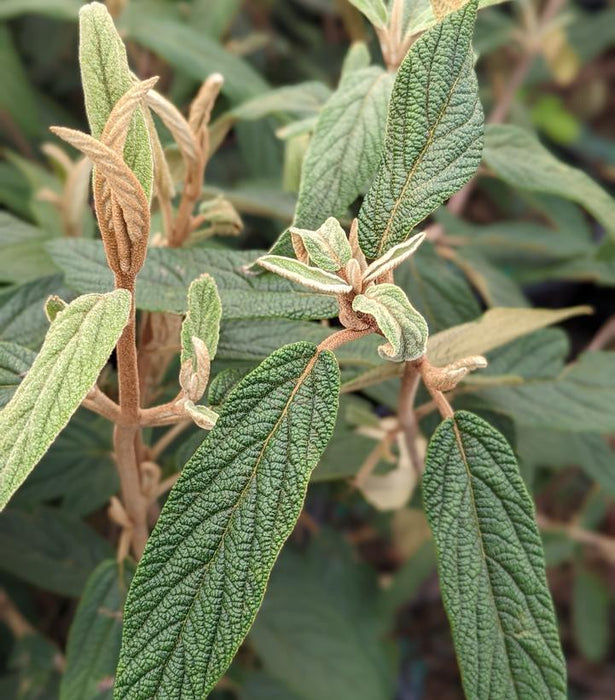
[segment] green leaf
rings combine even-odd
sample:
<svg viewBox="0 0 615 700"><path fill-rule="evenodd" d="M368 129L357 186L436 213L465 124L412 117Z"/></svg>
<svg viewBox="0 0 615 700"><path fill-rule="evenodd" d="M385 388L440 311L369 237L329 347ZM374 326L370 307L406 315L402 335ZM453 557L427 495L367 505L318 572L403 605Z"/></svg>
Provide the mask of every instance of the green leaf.
<svg viewBox="0 0 615 700"><path fill-rule="evenodd" d="M124 45L105 6L97 1L83 6L79 12L80 28L80 38L79 55L86 110L92 135L96 138L100 138L106 122L116 102L133 86L134 82L128 63ZM128 131L124 152L124 159L141 184L148 198L152 193L153 171L152 151L142 108L137 108Z"/></svg>
<svg viewBox="0 0 615 700"><path fill-rule="evenodd" d="M561 309L497 308L488 310L477 320L448 329L432 336L428 345L428 357L433 364L442 366L461 358L473 355L482 355L519 337L548 326L578 315L591 313L591 308L586 306L578 306Z"/></svg>
<svg viewBox="0 0 615 700"><path fill-rule="evenodd" d="M81 0L4 0L0 6L0 19L4 20L19 16L23 14L41 14L60 19L69 20L76 20L78 15L79 10L82 4Z"/></svg>
<svg viewBox="0 0 615 700"><path fill-rule="evenodd" d="M480 163L482 149L483 113L473 66L474 58L471 43L477 4L475 0L471 0L465 7L450 15L418 39L399 68L390 102L383 156L374 181L366 196L359 214L359 240L366 257L377 258L392 247L405 240L413 228L468 181L472 177Z"/></svg>
<svg viewBox="0 0 615 700"><path fill-rule="evenodd" d="M240 383L225 402L217 424L183 470L164 507L133 580L125 611L124 634L115 692L117 698L163 695L178 698L201 698L210 691L229 664L252 623L262 599L269 574L281 547L294 526L302 505L309 477L333 431L338 404L339 374L333 355L308 343L296 343L274 353Z"/></svg>
<svg viewBox="0 0 615 700"><path fill-rule="evenodd" d="M393 79L391 75L378 67L374 66L353 71L344 76L341 83L320 112L312 138L303 162L301 184L294 223L298 228L317 229L328 216L342 217L348 207L369 185L377 168L382 150L386 109Z"/></svg>
<svg viewBox="0 0 615 700"><path fill-rule="evenodd" d="M337 301L321 294L316 294L274 275L266 274L257 275L247 274L242 270L260 256L263 251L241 251L202 249L175 249L152 247L148 252L145 264L137 279L136 302L138 309L185 313L188 288L192 281L204 272L210 274L216 282L221 299L224 319L280 317L300 319L321 319L336 316L338 312ZM65 272L67 284L82 293L94 291L104 292L113 288L113 278L106 264L101 242L81 240L57 240L48 244L54 262ZM0 336L2 311L0 307Z"/></svg>
<svg viewBox="0 0 615 700"><path fill-rule="evenodd" d="M66 653L66 664L60 688L60 700L111 698L112 685L121 645L122 627L122 613L125 599L134 571L134 565L127 560L120 564L113 560L105 560L95 569L88 580L70 628Z"/></svg>
<svg viewBox="0 0 615 700"><path fill-rule="evenodd" d="M0 339L34 349L38 349L42 343L49 327L49 323L44 310L46 299L51 295L58 295L64 298L71 298L75 295L63 284L61 275L54 275L49 277L44 277L19 285L0 290Z"/></svg>
<svg viewBox="0 0 615 700"><path fill-rule="evenodd" d="M558 160L543 146L534 135L517 126L509 125L491 125L486 129L484 157L486 164L500 178L510 185L519 189L553 194L576 202L589 211L605 228L611 235L615 237L615 200L583 171L572 167Z"/></svg>
<svg viewBox="0 0 615 700"><path fill-rule="evenodd" d="M513 452L502 435L476 415L461 411L441 424L430 441L423 481L423 493L425 509L436 543L441 591L451 626L466 696L470 698L491 698L566 697L566 675L553 606L547 585L541 541L534 518L534 507L520 476Z"/></svg>
<svg viewBox="0 0 615 700"><path fill-rule="evenodd" d="M382 358L395 362L409 361L417 359L425 354L428 336L428 330L426 322L419 312L411 305L402 289L393 284L379 284L368 288L364 293L356 296L353 301L352 309L373 316L388 343L379 347L378 352Z"/></svg>
<svg viewBox="0 0 615 700"><path fill-rule="evenodd" d="M140 3L134 2L128 4L120 19L120 29L125 30L128 37L164 59L170 64L200 83L211 73L218 72L224 76L222 92L237 104L266 91L268 86L259 73L246 61L226 50L219 43L188 23L179 20L179 17L166 16L159 12L144 11Z"/></svg>
<svg viewBox="0 0 615 700"><path fill-rule="evenodd" d="M0 341L0 407L5 406L13 395L26 373L30 368L37 354L28 348L12 343L4 342Z"/></svg>
<svg viewBox="0 0 615 700"><path fill-rule="evenodd" d="M3 555L0 559L0 569L44 590L67 596L79 596L89 576L101 560L114 556L112 546L80 520L58 509L41 507L32 512L26 512L9 509L0 514L0 547Z"/></svg>
<svg viewBox="0 0 615 700"><path fill-rule="evenodd" d="M267 593L250 638L268 673L288 687L290 697L296 695L304 700L322 700L329 697L338 700L389 700L394 696L393 677L387 656L390 649L384 640L384 624L378 614L379 590L373 572L367 567L356 562L352 548L340 538L325 532L314 539L303 555L287 547L272 574Z"/></svg>
<svg viewBox="0 0 615 700"><path fill-rule="evenodd" d="M78 411L53 443L36 468L30 474L13 498L16 507L27 508L47 502L58 501L62 509L75 515L87 515L107 505L111 496L118 492L119 480L115 463L112 457L112 423L84 409Z"/></svg>
<svg viewBox="0 0 615 700"><path fill-rule="evenodd" d="M309 266L294 259L276 255L265 255L257 259L258 265L282 277L318 292L334 295L347 293L352 291L352 287L342 278L335 274L318 268Z"/></svg>
<svg viewBox="0 0 615 700"><path fill-rule="evenodd" d="M394 270L415 253L425 238L425 234L421 232L414 235L409 240L399 244L390 249L383 255L369 265L363 274L363 279L365 283L372 281L376 281L378 277L390 271Z"/></svg>
<svg viewBox="0 0 615 700"><path fill-rule="evenodd" d="M521 462L530 467L560 468L574 466L579 467L610 496L615 496L615 454L604 437L596 433L582 432L558 431L527 427L520 429L518 447Z"/></svg>
<svg viewBox="0 0 615 700"><path fill-rule="evenodd" d="M337 219L330 217L315 231L291 227L290 231L295 249L300 248L308 255L310 261L317 267L330 272L336 272L343 268L352 257L352 251L346 234Z"/></svg>
<svg viewBox="0 0 615 700"><path fill-rule="evenodd" d="M0 414L0 508L4 507L10 498L44 454L93 386L101 370L106 363L128 319L131 302L130 294L125 290L118 290L106 295L85 295L77 299L60 312L51 326L41 350L13 397Z"/></svg>
<svg viewBox="0 0 615 700"><path fill-rule="evenodd" d="M196 370L197 360L192 341L194 336L203 342L207 348L209 360L213 361L216 353L218 344L222 311L221 303L214 279L209 274L204 274L191 283L188 292L188 310L181 329L181 341L182 345L181 358L182 363L191 361Z"/></svg>
<svg viewBox="0 0 615 700"><path fill-rule="evenodd" d="M377 28L383 28L386 26L388 19L388 14L387 9L383 0L349 0L359 11L363 13L373 26Z"/></svg>
<svg viewBox="0 0 615 700"><path fill-rule="evenodd" d="M320 82L311 81L295 85L278 88L252 98L233 108L229 116L235 119L244 120L258 120L273 114L292 114L300 116L310 116L318 113L332 92L327 86Z"/></svg>
<svg viewBox="0 0 615 700"><path fill-rule="evenodd" d="M608 433L615 431L615 415L612 409L615 401L615 354L607 352L586 352L574 363L565 368L558 376L552 379L534 380L521 384L497 387L485 387L480 389L478 396L492 407L512 417L518 425L529 428L543 428L558 431Z"/></svg>
<svg viewBox="0 0 615 700"><path fill-rule="evenodd" d="M611 595L608 587L602 579L582 566L578 566L575 572L572 594L572 628L576 645L586 659L593 663L601 663L605 658L608 652L611 638L609 617L611 606Z"/></svg>

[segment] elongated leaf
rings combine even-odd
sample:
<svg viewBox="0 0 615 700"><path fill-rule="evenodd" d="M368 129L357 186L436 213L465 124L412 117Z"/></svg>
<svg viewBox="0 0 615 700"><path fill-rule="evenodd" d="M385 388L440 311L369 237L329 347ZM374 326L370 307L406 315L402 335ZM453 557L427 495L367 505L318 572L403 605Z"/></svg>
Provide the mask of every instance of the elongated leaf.
<svg viewBox="0 0 615 700"><path fill-rule="evenodd" d="M87 114L93 136L99 138L114 105L134 84L127 60L126 50L106 7L102 3L94 2L83 6L79 13L80 25L80 66ZM124 159L141 184L148 198L152 194L153 168L152 153L147 129L142 111L138 110L132 120L124 149Z"/></svg>
<svg viewBox="0 0 615 700"><path fill-rule="evenodd" d="M428 355L431 362L437 365L444 365L462 357L473 355L482 355L519 337L574 316L591 313L591 307L578 306L562 309L496 308L488 311L476 321L463 324L438 333L430 338L428 346Z"/></svg>
<svg viewBox="0 0 615 700"><path fill-rule="evenodd" d="M123 289L104 295L85 295L77 299L60 312L51 326L42 348L27 375L8 404L0 413L0 508L4 507L12 495L47 450L58 434L64 427L94 384L116 343L128 319L131 301L129 293Z"/></svg>
<svg viewBox="0 0 615 700"><path fill-rule="evenodd" d="M188 293L188 313L182 325L181 335L182 349L181 363L191 360L196 367L196 358L191 338L196 337L204 343L207 349L210 362L215 356L218 344L222 309L219 295L214 280L210 275L205 274L191 283Z"/></svg>
<svg viewBox="0 0 615 700"><path fill-rule="evenodd" d="M134 565L127 560L120 565L114 560L106 560L95 569L88 580L71 626L67 645L66 664L60 688L60 700L72 700L77 697L85 700L111 698L112 685L120 649L122 632L122 612L125 599L134 571Z"/></svg>
<svg viewBox="0 0 615 700"><path fill-rule="evenodd" d="M483 116L473 64L474 58L471 43L477 4L475 0L471 0L464 8L448 16L439 24L418 39L399 68L391 98L383 156L378 171L359 213L359 240L366 257L375 258L406 239L413 228L470 179L480 163L482 147Z"/></svg>
<svg viewBox="0 0 615 700"><path fill-rule="evenodd" d="M316 115L331 93L330 89L321 82L311 81L296 85L280 87L257 96L240 104L231 111L230 117L242 120L257 120L275 113L289 113L301 116Z"/></svg>
<svg viewBox="0 0 615 700"><path fill-rule="evenodd" d="M186 466L168 499L133 580L125 611L124 635L116 686L116 698L164 696L176 698L203 698L226 669L252 623L261 602L269 573L299 514L310 475L333 431L338 403L339 374L334 357L308 343L297 343L278 350L242 381L225 402L218 423Z"/></svg>
<svg viewBox="0 0 615 700"><path fill-rule="evenodd" d="M319 292L335 295L351 292L352 288L344 279L333 273L310 266L293 259L275 255L267 255L258 259L258 264L267 270L291 281Z"/></svg>
<svg viewBox="0 0 615 700"><path fill-rule="evenodd" d="M425 234L421 232L416 234L410 239L393 247L386 253L368 266L363 275L364 282L374 281L382 275L397 268L415 252L424 240Z"/></svg>
<svg viewBox="0 0 615 700"><path fill-rule="evenodd" d="M502 435L476 415L461 410L440 425L430 441L423 483L425 509L436 543L441 591L451 626L466 696L470 698L566 698L566 675L553 606L547 585L541 541L534 519L534 507L520 476L513 452Z"/></svg>
<svg viewBox="0 0 615 700"><path fill-rule="evenodd" d="M392 85L392 75L374 66L350 72L344 77L336 91L327 102L321 111L303 163L301 184L294 224L300 228L317 229L328 216L342 217L348 207L369 184L376 170L382 152L386 107Z"/></svg>
<svg viewBox="0 0 615 700"><path fill-rule="evenodd" d="M36 356L35 352L27 348L14 343L0 342L0 408L6 405L18 387L26 373L30 368Z"/></svg>
<svg viewBox="0 0 615 700"><path fill-rule="evenodd" d="M94 531L80 520L58 509L41 507L32 512L8 509L0 515L0 545L3 555L0 559L0 570L7 572L42 589L68 596L79 596L90 574L102 560L113 556L113 548Z"/></svg>
<svg viewBox="0 0 615 700"><path fill-rule="evenodd" d="M615 399L615 354L608 352L586 352L575 362L564 369L557 377L506 386L481 388L477 395L495 409L512 417L518 425L530 428L542 428L558 431L608 433L615 431L615 414L613 410Z"/></svg>
<svg viewBox="0 0 615 700"><path fill-rule="evenodd" d="M277 276L268 274L255 275L245 274L242 269L258 258L262 251L241 251L198 249L174 249L153 247L148 252L145 264L137 280L136 303L138 308L153 311L186 312L188 287L195 278L206 272L215 279L222 303L224 319L279 317L302 319L323 319L337 315L338 308L336 300L309 291ZM57 240L47 244L54 261L66 274L66 284L80 292L107 291L113 288L113 277L106 265L101 242L81 240ZM2 311L0 306L0 337Z"/></svg>
<svg viewBox="0 0 615 700"><path fill-rule="evenodd" d="M51 295L57 295L64 299L74 298L74 293L64 285L61 275L47 276L19 285L0 290L0 340L11 342L34 349L40 348L49 326L49 322L46 316L44 308L46 299Z"/></svg>
<svg viewBox="0 0 615 700"><path fill-rule="evenodd" d="M572 167L558 160L543 146L534 135L517 126L509 125L491 125L486 129L484 159L488 166L499 177L512 186L524 190L554 194L576 202L589 211L605 228L611 235L615 237L615 200L583 171Z"/></svg>

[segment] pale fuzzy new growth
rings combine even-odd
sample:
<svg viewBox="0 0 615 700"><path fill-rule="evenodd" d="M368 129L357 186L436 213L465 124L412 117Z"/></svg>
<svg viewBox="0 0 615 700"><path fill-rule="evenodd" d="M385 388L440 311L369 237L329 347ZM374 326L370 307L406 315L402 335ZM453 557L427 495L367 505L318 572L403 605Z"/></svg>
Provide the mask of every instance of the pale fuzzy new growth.
<svg viewBox="0 0 615 700"><path fill-rule="evenodd" d="M323 293L336 295L351 292L353 288L340 277L334 274L318 268L311 267L293 259L274 255L267 255L258 259L257 263L266 269L294 282Z"/></svg>
<svg viewBox="0 0 615 700"><path fill-rule="evenodd" d="M420 232L411 237L408 241L403 242L393 247L383 255L368 266L363 275L364 282L373 282L386 273L395 269L411 256L412 256L425 239L425 232Z"/></svg>

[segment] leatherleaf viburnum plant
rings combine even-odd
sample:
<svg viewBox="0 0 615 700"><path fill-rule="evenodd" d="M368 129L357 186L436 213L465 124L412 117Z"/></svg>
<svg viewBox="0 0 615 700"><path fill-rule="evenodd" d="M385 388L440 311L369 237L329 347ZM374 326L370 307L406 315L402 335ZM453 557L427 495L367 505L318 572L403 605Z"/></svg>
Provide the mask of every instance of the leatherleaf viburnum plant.
<svg viewBox="0 0 615 700"><path fill-rule="evenodd" d="M611 429L608 353L595 352L564 369L567 346L561 330L546 327L590 311L587 307L544 309L504 302L504 275L463 250L472 234L442 235L455 207L479 169L534 194L547 210L557 196L578 202L611 231L613 202L588 176L555 160L529 133L496 117L486 128L472 45L479 2L436 2L408 15L399 1L350 0L379 39L385 67L373 64L364 43L350 47L336 91L283 88L238 101L239 74L225 64L204 80L185 115L160 93L158 78L138 79L129 65L126 47L105 4L84 4L79 15L79 63L90 133L56 125L47 153L63 176L37 200L66 232L36 248L46 317L38 345L39 326L17 326L21 335L1 344L0 503L0 538L32 530L31 541L78 542L72 553L38 575L44 558L23 558L15 574L58 594L80 597L60 663L51 666L62 700L172 698L201 699L213 692L252 698L394 698L386 670L394 657L364 639L384 639L374 591L359 573L345 579L323 568L311 548L308 563L283 547L294 530L300 540L321 527L303 507L309 485L338 479L382 519L392 512L424 513L435 547L439 585L467 698L566 698L567 678L534 505L520 472L509 413L522 416L521 425L544 451L545 416L557 415L558 429L596 441ZM206 168L235 128L247 138L246 123L285 111L302 118L283 125L289 163L298 161L296 209L270 250L241 250L225 237L240 231L239 202L206 188ZM293 654L289 640L317 633L319 614L308 587L328 586L319 599L330 611L323 638L332 665L344 656L354 672L339 672L340 690L309 669L310 652ZM15 611L11 624L21 641L37 638L42 656L58 658ZM260 691L236 690L273 667L272 648L287 659ZM102 509L95 524L106 540L78 519ZM336 638L336 626L348 616L356 621ZM97 230L87 206L91 181ZM295 611L304 615L302 624L284 620ZM274 621L268 609L270 599L280 606ZM425 295L423 274L436 280Z"/></svg>

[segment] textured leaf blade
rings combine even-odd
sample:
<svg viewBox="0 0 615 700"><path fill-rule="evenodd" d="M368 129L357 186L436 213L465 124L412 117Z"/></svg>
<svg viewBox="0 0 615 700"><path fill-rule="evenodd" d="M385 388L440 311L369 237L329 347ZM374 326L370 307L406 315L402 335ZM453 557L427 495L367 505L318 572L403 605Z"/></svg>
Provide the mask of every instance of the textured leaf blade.
<svg viewBox="0 0 615 700"><path fill-rule="evenodd" d="M113 349L128 319L131 301L130 294L123 289L104 295L85 295L77 299L60 312L50 327L41 351L34 361L31 368L10 401L0 414L0 507L4 507L12 495L47 450L58 434L64 427L94 384Z"/></svg>
<svg viewBox="0 0 615 700"><path fill-rule="evenodd" d="M86 108L92 134L96 138L100 138L106 122L116 102L133 86L134 82L128 64L125 47L114 25L110 14L104 5L97 2L84 5L79 14L80 24L80 45L79 50L82 81ZM153 164L151 147L143 113L139 110L134 116L128 133L124 150L124 159L141 184L147 196L151 196L153 176Z"/></svg>
<svg viewBox="0 0 615 700"><path fill-rule="evenodd" d="M261 602L269 573L299 514L310 475L333 431L338 405L339 373L334 357L328 352L319 353L314 344L298 343L276 351L236 387L225 402L218 423L186 466L168 499L133 580L125 610L124 635L115 693L117 698L152 697L203 698L226 669L252 623Z"/></svg>
<svg viewBox="0 0 615 700"><path fill-rule="evenodd" d="M541 540L535 523L533 505L521 478L513 452L501 434L476 415L460 410L436 430L429 445L423 487L425 510L436 541L441 589L452 631L466 695L472 698L525 698L530 697L566 698L566 675L553 606L547 585Z"/></svg>
<svg viewBox="0 0 615 700"><path fill-rule="evenodd" d="M110 698L113 678L120 650L122 629L122 610L129 585L134 572L134 566L129 560L120 565L114 560L104 560L93 572L88 580L71 626L67 645L66 664L60 688L60 700L70 700L74 698Z"/></svg>
<svg viewBox="0 0 615 700"><path fill-rule="evenodd" d="M145 264L137 279L136 301L137 309L185 313L188 287L194 279L205 272L215 279L222 303L224 320L275 317L301 319L323 319L337 315L338 309L336 300L307 290L277 276L267 274L255 275L245 274L243 269L261 255L263 251L239 251L192 248L188 250L152 247L148 252ZM67 284L82 293L94 291L107 291L113 288L113 277L106 264L102 244L96 241L61 239L47 244L54 261L65 272ZM0 307L0 337L2 337L2 311Z"/></svg>
<svg viewBox="0 0 615 700"><path fill-rule="evenodd" d="M471 42L476 12L476 1L472 0L464 8L452 14L417 40L399 68L390 102L383 156L374 181L367 194L359 214L359 238L362 249L368 257L375 258L406 239L413 228L470 179L480 163L482 149L483 115L474 68Z"/></svg>
<svg viewBox="0 0 615 700"><path fill-rule="evenodd" d="M382 150L387 104L392 85L392 76L378 67L373 66L353 71L345 76L336 90L321 111L303 163L301 183L294 224L300 228L317 229L329 215L339 217L345 214L347 208L369 184L377 168Z"/></svg>

